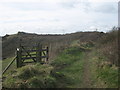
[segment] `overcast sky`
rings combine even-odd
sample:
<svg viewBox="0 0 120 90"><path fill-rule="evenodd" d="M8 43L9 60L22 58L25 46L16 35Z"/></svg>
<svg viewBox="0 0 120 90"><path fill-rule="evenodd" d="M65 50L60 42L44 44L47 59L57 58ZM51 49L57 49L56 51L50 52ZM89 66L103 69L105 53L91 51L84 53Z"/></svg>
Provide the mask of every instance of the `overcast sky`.
<svg viewBox="0 0 120 90"><path fill-rule="evenodd" d="M96 30L96 27L99 31L103 31L105 32L111 29L111 27L116 26L117 26L118 22L118 0L0 0L0 35L11 34L17 33L19 31L23 31L25 32L42 34L49 33L49 34L54 33L70 33L78 31L92 31Z"/></svg>

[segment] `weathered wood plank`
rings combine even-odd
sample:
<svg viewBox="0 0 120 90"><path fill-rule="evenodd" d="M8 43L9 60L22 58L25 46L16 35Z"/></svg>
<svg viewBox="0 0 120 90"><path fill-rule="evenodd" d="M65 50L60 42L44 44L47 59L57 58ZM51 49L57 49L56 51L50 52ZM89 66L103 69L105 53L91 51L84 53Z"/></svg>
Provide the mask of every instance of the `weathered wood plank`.
<svg viewBox="0 0 120 90"><path fill-rule="evenodd" d="M34 59L32 58L36 59L36 57L22 57L22 59Z"/></svg>
<svg viewBox="0 0 120 90"><path fill-rule="evenodd" d="M36 58L37 62L41 62L42 57L41 59L42 53L42 45L40 44L38 44L37 49L37 56L36 54L37 58L37 60Z"/></svg>
<svg viewBox="0 0 120 90"><path fill-rule="evenodd" d="M44 57L46 55L45 51L44 53L43 51Z"/></svg>
<svg viewBox="0 0 120 90"><path fill-rule="evenodd" d="M22 57L22 59L34 59L32 58L36 59L36 57ZM47 58L49 56L41 56L41 58Z"/></svg>
<svg viewBox="0 0 120 90"><path fill-rule="evenodd" d="M17 57L16 61L17 67L18 68L22 66L22 52L21 47L19 48L17 48Z"/></svg>
<svg viewBox="0 0 120 90"><path fill-rule="evenodd" d="M22 47L27 54L34 60L35 63L37 61L33 58L32 57L30 53L26 51L27 50L23 47Z"/></svg>
<svg viewBox="0 0 120 90"><path fill-rule="evenodd" d="M28 56L30 55L24 54L22 54L23 58L24 56ZM36 56L36 52L35 54L29 54L32 56Z"/></svg>
<svg viewBox="0 0 120 90"><path fill-rule="evenodd" d="M49 56L41 56L41 58L47 58Z"/></svg>
<svg viewBox="0 0 120 90"><path fill-rule="evenodd" d="M8 65L3 71L2 74L4 74L8 69L11 65L16 59L17 56L15 56L15 57Z"/></svg>
<svg viewBox="0 0 120 90"><path fill-rule="evenodd" d="M46 61L48 61L49 55L49 48L47 46L47 52L46 50L47 56Z"/></svg>
<svg viewBox="0 0 120 90"><path fill-rule="evenodd" d="M42 49L42 51L47 51L47 49Z"/></svg>

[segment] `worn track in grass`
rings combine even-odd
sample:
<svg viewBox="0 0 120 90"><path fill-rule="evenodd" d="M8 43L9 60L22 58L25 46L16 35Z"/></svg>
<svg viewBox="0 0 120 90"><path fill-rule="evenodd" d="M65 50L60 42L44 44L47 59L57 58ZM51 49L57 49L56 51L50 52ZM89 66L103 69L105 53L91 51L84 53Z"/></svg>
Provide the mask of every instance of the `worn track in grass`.
<svg viewBox="0 0 120 90"><path fill-rule="evenodd" d="M82 82L81 87L82 88L90 88L91 86L91 77L90 64L89 56L89 52L86 52L86 54L83 60L84 60L84 64L83 71L84 69L83 74Z"/></svg>

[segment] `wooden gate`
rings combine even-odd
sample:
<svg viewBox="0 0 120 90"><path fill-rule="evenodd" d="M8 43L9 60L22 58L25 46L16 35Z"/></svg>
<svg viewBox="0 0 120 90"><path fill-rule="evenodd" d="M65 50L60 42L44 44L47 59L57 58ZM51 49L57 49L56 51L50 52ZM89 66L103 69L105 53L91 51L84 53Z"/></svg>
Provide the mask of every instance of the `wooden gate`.
<svg viewBox="0 0 120 90"><path fill-rule="evenodd" d="M48 47L46 46L43 47L41 44L38 44L38 45L32 48L30 48L25 46L21 46L18 48L17 49L17 57L16 61L17 65L17 69L19 67L21 67L27 64L27 63L31 63L38 62L42 64L46 63L48 60Z"/></svg>
<svg viewBox="0 0 120 90"><path fill-rule="evenodd" d="M27 47L19 45L21 46L18 48L17 49L17 55L15 57L7 66L3 71L2 74L4 74L16 59L17 68L24 66L26 63L32 63L37 62L42 64L47 63L48 59L48 52L49 48L46 46L43 47L42 45L38 44L37 47L36 45L34 49L34 46L31 50L31 48L27 49Z"/></svg>

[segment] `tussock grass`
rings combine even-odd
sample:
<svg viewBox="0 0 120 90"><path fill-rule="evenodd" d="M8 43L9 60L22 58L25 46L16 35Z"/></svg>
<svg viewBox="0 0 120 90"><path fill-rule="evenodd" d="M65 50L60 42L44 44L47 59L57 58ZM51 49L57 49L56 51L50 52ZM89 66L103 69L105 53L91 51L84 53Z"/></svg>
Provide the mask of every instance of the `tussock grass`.
<svg viewBox="0 0 120 90"><path fill-rule="evenodd" d="M61 87L65 87L66 85L66 84L62 82L66 82L64 81L69 80L63 73L60 73L56 71L55 72L52 66L48 65L34 64L36 65L28 65L20 68L16 70L14 70L10 73L6 75L7 78L5 79L3 83L3 87L10 88L52 88Z"/></svg>

